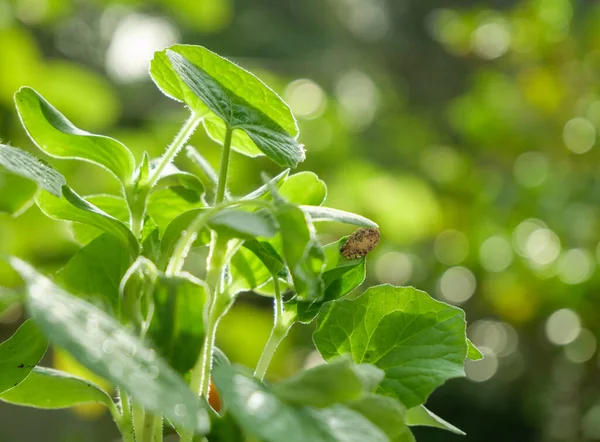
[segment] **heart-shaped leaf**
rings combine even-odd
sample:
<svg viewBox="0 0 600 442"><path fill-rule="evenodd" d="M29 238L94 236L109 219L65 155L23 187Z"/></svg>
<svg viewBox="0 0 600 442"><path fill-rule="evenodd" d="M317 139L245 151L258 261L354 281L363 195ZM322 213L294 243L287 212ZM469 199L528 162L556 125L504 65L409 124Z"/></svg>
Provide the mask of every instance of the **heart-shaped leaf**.
<svg viewBox="0 0 600 442"><path fill-rule="evenodd" d="M33 368L37 365L44 355L47 349L48 344L47 340L36 325L32 320L26 320L19 328L9 339L0 344L0 393L7 391L19 385L30 373Z"/></svg>
<svg viewBox="0 0 600 442"><path fill-rule="evenodd" d="M436 301L424 292L408 287L394 287L388 284L370 288L355 300L342 299L323 306L318 319L318 328L314 335L314 342L326 361L337 355L350 354L356 363L372 363L387 373L380 386L381 393L397 398L409 408L423 404L432 391L449 379L464 376L464 363L467 355L466 330L464 312L458 308Z"/></svg>
<svg viewBox="0 0 600 442"><path fill-rule="evenodd" d="M62 371L41 367L35 367L26 379L16 387L0 395L0 401L16 405L45 409L56 409L67 408L86 403L96 403L105 405L109 407L114 407L112 400L108 394L98 386L89 381Z"/></svg>
<svg viewBox="0 0 600 442"><path fill-rule="evenodd" d="M225 59L200 46L175 45L163 51L155 53L150 70L153 80L164 93L172 98L184 102L196 113L204 118L204 124L209 135L217 141L222 143L225 138L226 126L235 130L232 139L232 148L246 155L257 156L262 152L278 164L289 167L294 167L305 158L303 147L296 140L298 133L297 125L289 108L276 94L253 75Z"/></svg>
<svg viewBox="0 0 600 442"><path fill-rule="evenodd" d="M130 183L135 169L135 161L133 155L123 144L112 138L91 134L76 127L65 117L33 89L24 86L15 95L15 103L23 126L34 143L47 154L54 157L68 159L77 159L94 163L110 171L123 183Z"/></svg>
<svg viewBox="0 0 600 442"><path fill-rule="evenodd" d="M31 266L15 258L10 258L10 263L26 282L27 288L27 304L30 314L43 331L52 338L53 342L66 350L85 366L99 375L130 392L137 402L153 412L162 413L176 425L205 434L208 430L209 421L207 413L196 395L188 387L182 378L161 358L151 349L127 331L113 319L94 306L69 294L35 271Z"/></svg>

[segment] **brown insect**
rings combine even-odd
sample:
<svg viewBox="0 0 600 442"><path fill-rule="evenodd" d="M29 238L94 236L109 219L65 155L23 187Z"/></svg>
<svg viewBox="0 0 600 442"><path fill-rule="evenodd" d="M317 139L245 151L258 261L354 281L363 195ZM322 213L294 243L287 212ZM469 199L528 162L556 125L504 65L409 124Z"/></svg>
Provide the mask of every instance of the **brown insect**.
<svg viewBox="0 0 600 442"><path fill-rule="evenodd" d="M350 260L364 257L376 247L380 239L380 232L378 228L360 228L350 235L340 251L345 258Z"/></svg>

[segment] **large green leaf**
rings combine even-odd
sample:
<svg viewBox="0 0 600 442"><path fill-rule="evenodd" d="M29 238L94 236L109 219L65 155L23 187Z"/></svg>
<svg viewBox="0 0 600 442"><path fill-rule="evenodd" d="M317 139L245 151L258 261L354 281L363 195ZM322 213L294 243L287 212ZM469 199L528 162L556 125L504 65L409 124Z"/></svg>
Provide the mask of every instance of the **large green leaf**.
<svg viewBox="0 0 600 442"><path fill-rule="evenodd" d="M97 403L112 407L113 403L109 395L98 386L89 381L62 371L41 367L35 367L26 379L13 389L0 394L0 401L18 405L46 409L53 409L68 408L84 403Z"/></svg>
<svg viewBox="0 0 600 442"><path fill-rule="evenodd" d="M253 75L225 59L199 46L175 45L168 49L156 53L152 61L150 72L157 86L167 95L177 100L184 102L196 113L204 118L204 124L210 136L221 143L225 139L225 126L235 129L232 140L232 147L243 154L254 156L263 153L282 166L294 167L305 158L304 150L296 139L298 132L295 120L289 108L276 94Z"/></svg>
<svg viewBox="0 0 600 442"><path fill-rule="evenodd" d="M124 198L118 196L107 194L98 194L83 197L86 201L125 224L129 226L130 218L130 211L127 202ZM103 234L103 230L99 229L88 224L84 224L75 222L72 227L75 237L80 244L88 244L94 239Z"/></svg>
<svg viewBox="0 0 600 442"><path fill-rule="evenodd" d="M120 241L111 235L105 233L100 236L79 250L70 260L64 268L59 271L55 279L56 283L70 293L81 297L108 312L115 314L118 310L120 281L134 260L128 248Z"/></svg>
<svg viewBox="0 0 600 442"><path fill-rule="evenodd" d="M61 195L61 188L66 182L62 175L32 155L24 151L0 143L0 212L17 215L23 212L32 203L39 187L46 190L57 196Z"/></svg>
<svg viewBox="0 0 600 442"><path fill-rule="evenodd" d="M110 171L124 183L130 183L135 169L135 161L133 155L123 144L112 138L91 134L76 127L56 109L34 90L24 86L15 95L15 102L22 124L32 140L38 147L50 156L68 159L77 159L87 161L101 166Z"/></svg>
<svg viewBox="0 0 600 442"><path fill-rule="evenodd" d="M373 394L369 394L349 405L352 409L358 412L369 420L383 431L388 437L390 442L414 442L415 438L405 423L406 409L397 399L385 396Z"/></svg>
<svg viewBox="0 0 600 442"><path fill-rule="evenodd" d="M15 387L27 377L31 371L39 362L45 354L48 344L47 340L32 320L26 320L19 328L9 339L0 344L0 394Z"/></svg>
<svg viewBox="0 0 600 442"><path fill-rule="evenodd" d="M433 413L422 405L407 410L406 415L406 423L410 426L424 426L433 427L446 430L459 435L465 435L466 433L446 421Z"/></svg>
<svg viewBox="0 0 600 442"><path fill-rule="evenodd" d="M273 392L279 397L287 402L318 407L328 407L338 403L344 403L358 400L364 395L373 391L384 377L383 371L370 364L355 365L349 358L340 357L326 364L322 364L307 370L303 371L292 377L273 385Z"/></svg>
<svg viewBox="0 0 600 442"><path fill-rule="evenodd" d="M203 313L207 290L204 283L184 273L178 276L167 276L163 274L159 274L153 290L154 312L148 333L160 354L167 360L174 369L181 373L185 373L194 367L202 348L204 337Z"/></svg>
<svg viewBox="0 0 600 442"><path fill-rule="evenodd" d="M220 366L214 370L214 381L224 401L228 411L248 434L266 442L365 442L388 442L386 435L368 420L357 413L342 405L336 405L326 408L318 408L290 404L279 398L263 384L250 375L226 366Z"/></svg>
<svg viewBox="0 0 600 442"><path fill-rule="evenodd" d="M79 196L72 189L67 186L62 186L63 198L58 198L46 192L41 192L36 199L36 203L45 214L50 217L55 219L72 221L86 224L111 234L126 244L131 249L132 253L136 253L139 249L139 243L131 231L123 222L108 214Z"/></svg>
<svg viewBox="0 0 600 442"><path fill-rule="evenodd" d="M303 301L297 297L293 298L286 303L286 310L291 310L295 311L296 317L299 322L306 323L312 322L320 311L322 305L326 302L338 299L348 294L358 287L364 281L366 274L366 257L348 260L339 252L346 240L347 236L337 241L329 244L323 247L326 262L323 274L323 279L325 287L325 293L323 299L309 302Z"/></svg>
<svg viewBox="0 0 600 442"><path fill-rule="evenodd" d="M322 298L324 289L322 274L326 256L317 240L313 225L301 209L297 206L281 201L277 201L275 207L275 217L280 227L283 256L291 273L296 293L300 300L316 300Z"/></svg>
<svg viewBox="0 0 600 442"><path fill-rule="evenodd" d="M386 376L379 387L381 393L397 398L409 408L423 404L432 391L449 379L464 376L464 363L467 353L465 313L458 308L436 301L424 292L408 287L394 287L389 284L369 288L356 300L340 300L324 305L318 317L318 328L314 335L315 345L326 360L341 354L350 354L356 363L371 363L386 371Z"/></svg>
<svg viewBox="0 0 600 442"><path fill-rule="evenodd" d="M190 391L183 379L161 358L151 349L127 331L113 319L91 304L69 294L38 273L29 265L15 258L11 258L10 262L27 284L27 305L32 316L41 329L52 338L53 342L66 350L85 366L101 376L130 392L135 400L141 405L154 412L161 412L174 424L204 433L208 430L208 416L198 397Z"/></svg>

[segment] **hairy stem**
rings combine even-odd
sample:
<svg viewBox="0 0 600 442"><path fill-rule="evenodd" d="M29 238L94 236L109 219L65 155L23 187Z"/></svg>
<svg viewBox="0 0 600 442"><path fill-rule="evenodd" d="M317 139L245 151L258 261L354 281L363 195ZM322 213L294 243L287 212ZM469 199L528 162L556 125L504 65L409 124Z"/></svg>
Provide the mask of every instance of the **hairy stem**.
<svg viewBox="0 0 600 442"><path fill-rule="evenodd" d="M183 147L191 135L192 135L202 119L193 112L188 118L163 155L157 167L153 170L148 183L148 188L151 188L158 180L164 170L176 156Z"/></svg>
<svg viewBox="0 0 600 442"><path fill-rule="evenodd" d="M154 437L153 442L163 442L163 420L162 415L159 415L155 417L154 430Z"/></svg>
<svg viewBox="0 0 600 442"><path fill-rule="evenodd" d="M140 438L140 442L153 442L155 434L155 426L156 420L155 416L150 413L146 413L144 419L143 437Z"/></svg>
<svg viewBox="0 0 600 442"><path fill-rule="evenodd" d="M216 197L215 205L222 203L224 199L226 186L227 177L229 160L230 154L233 129L227 126L225 137L220 168L219 178Z"/></svg>
<svg viewBox="0 0 600 442"><path fill-rule="evenodd" d="M273 282L275 291L274 310L274 325L255 369L254 376L261 381L263 380L273 357L279 345L287 335L294 322L285 316L283 306L283 302L278 280L276 275L273 275Z"/></svg>

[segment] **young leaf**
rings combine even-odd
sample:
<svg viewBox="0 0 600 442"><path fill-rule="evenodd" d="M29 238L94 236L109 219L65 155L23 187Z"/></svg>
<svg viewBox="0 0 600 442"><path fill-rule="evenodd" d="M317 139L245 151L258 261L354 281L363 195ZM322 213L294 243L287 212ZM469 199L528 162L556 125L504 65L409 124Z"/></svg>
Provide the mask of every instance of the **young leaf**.
<svg viewBox="0 0 600 442"><path fill-rule="evenodd" d="M292 175L285 179L279 190L279 194L289 202L300 205L319 206L325 201L327 193L327 189L326 185L315 173L307 171L303 171Z"/></svg>
<svg viewBox="0 0 600 442"><path fill-rule="evenodd" d="M32 181L44 189L56 196L60 197L62 192L61 187L66 184L65 178L58 172L49 166L40 162L40 160L23 150L0 144L0 169L4 169L14 174Z"/></svg>
<svg viewBox="0 0 600 442"><path fill-rule="evenodd" d="M315 442L388 442L386 435L369 421L357 413L342 405L335 405L331 407L318 409L313 407L288 404L279 398L264 385L249 375L227 366L220 366L214 370L214 381L223 398L228 410L237 422L248 434L266 442L304 442L308 441Z"/></svg>
<svg viewBox="0 0 600 442"><path fill-rule="evenodd" d="M96 195L91 195L83 197L86 201L125 224L129 226L130 218L130 212L129 207L125 199L118 196L107 194L100 194ZM88 224L84 224L76 222L71 226L77 241L81 244L88 244L94 239L103 234L103 230L99 229Z"/></svg>
<svg viewBox="0 0 600 442"><path fill-rule="evenodd" d="M241 200L250 200L257 199L269 193L269 187L273 186L276 188L280 188L280 187L288 176L290 169L285 169L285 170L273 178L267 183L258 188L254 191L248 194L241 198Z"/></svg>
<svg viewBox="0 0 600 442"><path fill-rule="evenodd" d="M317 348L326 360L340 354L351 354L355 363L372 363L385 371L386 375L380 386L381 393L397 398L409 408L423 404L432 391L449 379L464 376L464 363L467 353L464 312L458 308L436 301L424 292L408 287L394 287L390 285L381 285L370 288L355 300L340 300L324 305L318 317L318 328L313 337Z"/></svg>
<svg viewBox="0 0 600 442"><path fill-rule="evenodd" d="M47 340L32 320L26 320L19 328L9 339L0 344L0 394L17 386L29 375L31 371L39 362L45 354L48 344Z"/></svg>
<svg viewBox="0 0 600 442"><path fill-rule="evenodd" d="M34 143L47 154L54 157L68 159L78 159L96 164L110 171L123 183L128 183L132 180L135 167L135 161L133 155L123 144L112 138L91 134L76 127L40 95L34 90L24 86L15 95L16 107L23 126Z"/></svg>
<svg viewBox="0 0 600 442"><path fill-rule="evenodd" d="M4 170L0 166L0 213L5 213L17 217L23 213L31 206L38 191L38 187L36 183L27 179Z"/></svg>
<svg viewBox="0 0 600 442"><path fill-rule="evenodd" d="M201 197L194 191L184 187L178 186L163 189L156 191L149 195L147 202L147 213L156 224L161 232L165 232L170 223L183 213L193 210L199 209L205 206L205 204Z"/></svg>
<svg viewBox="0 0 600 442"><path fill-rule="evenodd" d="M118 311L120 282L133 261L130 251L123 243L111 235L104 233L82 248L71 258L65 267L58 272L55 282L69 292L85 299L105 311L113 314Z"/></svg>
<svg viewBox="0 0 600 442"><path fill-rule="evenodd" d="M110 317L92 305L67 293L38 273L29 265L15 258L11 258L10 263L26 282L27 288L27 304L32 317L44 332L52 337L53 342L67 350L81 363L98 374L130 392L137 402L153 412L161 412L176 425L206 433L209 425L207 413L196 395L191 392L181 377L150 349Z"/></svg>
<svg viewBox="0 0 600 442"><path fill-rule="evenodd" d="M301 209L294 205L279 201L275 206L275 216L280 226L283 254L291 274L298 298L304 300L317 300L323 296L324 284L322 278L322 273L325 261L324 253L316 238L313 226Z"/></svg>
<svg viewBox="0 0 600 442"><path fill-rule="evenodd" d="M383 371L370 364L356 365L348 358L342 357L333 360L327 364L322 364L308 370L303 371L292 377L273 385L273 392L282 399L290 403L315 406L320 408L328 407L337 403L344 403L354 401L375 389L384 376Z"/></svg>
<svg viewBox="0 0 600 442"><path fill-rule="evenodd" d="M424 426L433 427L446 430L459 435L466 435L466 433L436 415L422 405L408 409L406 413L406 423L410 426Z"/></svg>
<svg viewBox="0 0 600 442"><path fill-rule="evenodd" d="M174 369L181 373L185 373L194 367L202 348L204 337L203 313L207 290L204 283L185 273L174 277L159 274L153 289L154 311L148 332L148 336L154 343L158 351L170 364Z"/></svg>
<svg viewBox="0 0 600 442"><path fill-rule="evenodd" d="M379 226L372 221L362 216L352 213L332 208L302 205L301 208L306 214L308 214L313 222L331 221L371 228L376 228Z"/></svg>
<svg viewBox="0 0 600 442"><path fill-rule="evenodd" d="M22 295L11 290L0 287L0 318L2 317L3 313L7 311L17 304L24 300Z"/></svg>
<svg viewBox="0 0 600 442"><path fill-rule="evenodd" d="M24 381L12 389L0 394L0 401L18 405L46 409L58 409L72 407L84 403L97 403L112 407L113 403L109 395L98 386L89 381L62 371L41 367L35 367Z"/></svg>
<svg viewBox="0 0 600 442"><path fill-rule="evenodd" d="M158 267L163 270L166 268L169 258L173 252L177 242L183 233L198 216L208 209L198 209L190 210L181 214L168 225L163 234L161 240L161 246L160 261ZM193 246L201 246L210 242L210 231L206 228L202 228L199 233Z"/></svg>
<svg viewBox="0 0 600 442"><path fill-rule="evenodd" d="M336 300L348 294L361 285L365 278L366 272L366 257L349 260L342 256L340 250L348 237L344 237L337 241L324 246L325 258L326 263L323 275L323 279L325 287L325 293L323 299L310 302L300 300L296 296L286 303L286 310L291 311L295 311L296 317L299 322L306 323L312 322L319 312L322 305L326 302Z"/></svg>
<svg viewBox="0 0 600 442"><path fill-rule="evenodd" d="M233 296L240 292L253 290L266 283L272 277L272 273L262 260L252 251L248 248L242 247L235 253L230 262L229 269L229 281L226 289L229 295ZM250 246L260 253L268 253L265 245L270 243L255 241L245 241L245 243L259 243ZM273 259L272 266L277 267L275 263L278 260L274 256L269 258L263 256L264 260ZM275 254L279 256L275 250Z"/></svg>
<svg viewBox="0 0 600 442"><path fill-rule="evenodd" d="M213 191L215 191L218 185L218 177L217 173L207 160L192 146L186 146L186 152L187 156L199 169L201 173L201 179L205 180L204 182L205 186Z"/></svg>
<svg viewBox="0 0 600 442"><path fill-rule="evenodd" d="M174 187L179 187L187 189L191 191L195 194L197 199L200 199L203 195L205 190L202 182L194 175L183 171L177 170L172 173L164 175L158 180L152 190L153 191Z"/></svg>
<svg viewBox="0 0 600 442"><path fill-rule="evenodd" d="M272 215L268 212L264 210L254 212L250 212L239 209L230 208L226 208L211 216L209 220L209 226L221 234L227 236L245 239L252 239L258 237L273 237L277 232L277 225Z"/></svg>
<svg viewBox="0 0 600 442"><path fill-rule="evenodd" d="M225 135L225 127L239 130L233 131L232 148L246 155L257 156L262 152L278 164L288 167L294 167L305 158L304 150L296 139L298 132L295 120L286 104L270 89L254 76L234 64L202 47L194 46L175 45L168 49L156 53L151 64L150 72L157 86L167 95L177 100L185 102L193 111L204 118L203 122L210 136L219 142L223 142Z"/></svg>
<svg viewBox="0 0 600 442"><path fill-rule="evenodd" d="M55 219L73 221L93 226L118 238L131 248L132 253L137 253L139 249L139 243L133 234L125 224L117 219L106 213L82 198L67 186L63 186L63 194L64 198L58 198L53 196L46 192L41 192L36 199L36 203L45 214L50 217Z"/></svg>
<svg viewBox="0 0 600 442"><path fill-rule="evenodd" d="M476 361L480 360L484 358L484 356L480 350L473 344L471 340L467 338L468 351L467 356L470 360Z"/></svg>
<svg viewBox="0 0 600 442"><path fill-rule="evenodd" d="M368 394L348 406L368 419L385 433L388 437L390 442L415 442L415 438L407 426L405 422L406 409L397 399L385 396L373 394Z"/></svg>

